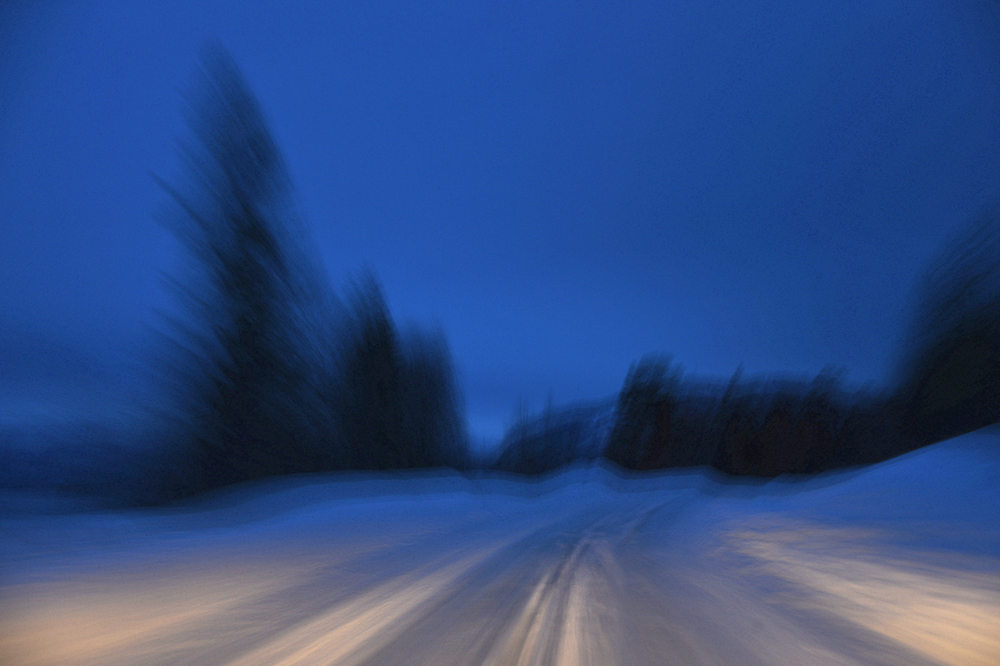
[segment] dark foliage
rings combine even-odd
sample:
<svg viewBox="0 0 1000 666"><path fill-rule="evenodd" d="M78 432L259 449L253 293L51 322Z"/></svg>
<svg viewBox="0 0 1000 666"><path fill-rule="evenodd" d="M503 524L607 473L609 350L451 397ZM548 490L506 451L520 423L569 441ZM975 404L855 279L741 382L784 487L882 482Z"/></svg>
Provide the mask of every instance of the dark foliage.
<svg viewBox="0 0 1000 666"><path fill-rule="evenodd" d="M451 364L443 338L413 334L404 350L377 282L370 272L355 285L346 311L332 295L310 255L292 209L287 171L255 100L233 62L220 50L210 50L203 60L202 78L190 97L190 124L196 139L186 152L191 182L184 192L161 182L180 210L168 221L193 258L189 279L175 282L186 306L186 316L176 320L165 365L175 395L171 436L186 442L166 466L173 470L165 495L169 498L272 475L340 469L393 469L464 463L464 434Z"/></svg>
<svg viewBox="0 0 1000 666"><path fill-rule="evenodd" d="M608 459L628 469L652 469L662 466L663 459L669 456L672 441L671 429L676 403L677 375L670 373L670 357L647 356L630 369L618 401L617 419L605 454Z"/></svg>
<svg viewBox="0 0 1000 666"><path fill-rule="evenodd" d="M712 430L719 433L711 465L732 475L769 477L785 474L810 474L848 466L875 463L911 450L914 446L900 431L896 402L884 394L865 391L849 392L840 387L840 372L825 370L812 380L775 380L740 383L739 373L735 375L719 403Z"/></svg>
<svg viewBox="0 0 1000 666"><path fill-rule="evenodd" d="M491 467L499 471L521 474L541 474L556 470L578 459L592 457L582 446L588 437L595 410L586 408L568 409L556 411L551 404L539 415L531 415L523 404L518 409L514 421L507 431L500 445L501 453Z"/></svg>
<svg viewBox="0 0 1000 666"><path fill-rule="evenodd" d="M408 450L403 466L414 467L443 466L464 469L470 467L468 438L464 415L464 406L461 402L453 364L443 332L428 333L415 328L402 337L404 361L402 382L404 395L403 406L403 428L407 438Z"/></svg>
<svg viewBox="0 0 1000 666"><path fill-rule="evenodd" d="M350 453L349 463L352 469L389 469L410 466L405 444L403 392L404 365L396 329L390 317L381 287L371 273L366 273L354 286L350 304L351 323L343 359L341 390L337 401L338 419L347 449Z"/></svg>
<svg viewBox="0 0 1000 666"><path fill-rule="evenodd" d="M382 288L373 274L366 271L352 287L349 328L341 357L342 367L336 400L337 419L351 468L365 470L418 468L445 465L459 467L466 466L466 436L455 384L453 366L442 334L431 335L415 330L402 339L391 318Z"/></svg>
<svg viewBox="0 0 1000 666"><path fill-rule="evenodd" d="M916 311L900 372L900 399L906 405L904 418L909 436L922 445L974 430L1000 421L1000 210L990 209L981 214L944 248L925 274L918 288Z"/></svg>
<svg viewBox="0 0 1000 666"><path fill-rule="evenodd" d="M197 472L185 476L180 494L282 473L315 470L324 458L319 423L307 423L321 414L314 370L320 359L311 355L308 310L316 307L318 280L294 241L288 179L279 151L266 127L260 108L233 62L220 50L209 50L203 58L203 77L190 97L190 123L196 141L186 151L191 181L189 195L163 184L181 210L169 222L194 259L190 280L178 286L188 305L188 318L178 322L174 364L184 372L177 382L183 394L180 415L186 426L187 451Z"/></svg>
<svg viewBox="0 0 1000 666"><path fill-rule="evenodd" d="M680 371L671 367L669 357L649 356L632 367L618 399L613 426L605 439L604 457L629 470L645 470L710 465L726 473L739 476L773 477L782 474L809 474L842 467L879 462L913 449L917 445L903 434L901 404L892 394L866 391L847 392L840 385L841 372L828 368L812 379L744 379L740 368L726 385L682 381ZM551 409L538 418L522 413L506 434L496 468L530 475L552 471L581 457L580 442L589 436L590 418L569 419L553 416Z"/></svg>
<svg viewBox="0 0 1000 666"><path fill-rule="evenodd" d="M893 394L863 390L849 392L841 386L842 371L829 367L813 378L744 378L741 367L726 384L682 380L679 368L672 367L668 356L647 356L632 367L616 403L610 428L596 427L602 410L548 410L540 416L530 416L523 408L505 436L495 468L526 475L550 472L588 455L580 443L597 437L603 444L592 451L627 469L639 471L707 465L734 476L772 477L782 474L809 474L850 466L876 463L912 450L917 445L902 432L902 405Z"/></svg>
<svg viewBox="0 0 1000 666"><path fill-rule="evenodd" d="M770 477L785 473L808 474L846 466L875 463L937 441L1000 422L1000 211L988 210L949 244L927 272L918 290L918 305L901 369L898 389L892 393L861 391L851 394L840 388L840 372L826 370L813 380L744 382L739 369L724 390L685 385L667 374L669 362L649 357L632 368L619 397L617 421L605 456L624 467L637 470L707 464L732 475Z"/></svg>
<svg viewBox="0 0 1000 666"><path fill-rule="evenodd" d="M648 356L631 368L618 398L615 422L604 455L628 470L646 470L709 464L730 475L770 477L782 474L808 474L847 466L876 463L925 445L1000 422L1000 209L990 209L979 216L941 252L918 286L916 313L901 364L898 386L893 392L845 391L840 385L840 371L825 370L812 380L745 382L739 369L725 388L681 382L668 357ZM526 473L550 470L573 459L575 448L556 428L527 428L520 424L509 432L501 464Z"/></svg>

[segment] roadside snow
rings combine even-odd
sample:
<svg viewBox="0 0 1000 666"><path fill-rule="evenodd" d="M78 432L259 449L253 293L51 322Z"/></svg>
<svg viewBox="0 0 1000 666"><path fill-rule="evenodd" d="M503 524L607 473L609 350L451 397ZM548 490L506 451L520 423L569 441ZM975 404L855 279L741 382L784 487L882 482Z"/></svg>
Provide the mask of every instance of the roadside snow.
<svg viewBox="0 0 1000 666"><path fill-rule="evenodd" d="M949 664L994 666L1000 654L1000 433L991 429L944 442L870 468L764 483L728 479L707 469L632 476L598 460L534 481L493 475L470 478L441 470L408 475L346 475L288 478L224 490L182 508L63 514L22 511L0 516L0 608L8 619L0 630L0 651L11 664L317 663L362 663L477 663L654 664L671 656L683 663Z"/></svg>

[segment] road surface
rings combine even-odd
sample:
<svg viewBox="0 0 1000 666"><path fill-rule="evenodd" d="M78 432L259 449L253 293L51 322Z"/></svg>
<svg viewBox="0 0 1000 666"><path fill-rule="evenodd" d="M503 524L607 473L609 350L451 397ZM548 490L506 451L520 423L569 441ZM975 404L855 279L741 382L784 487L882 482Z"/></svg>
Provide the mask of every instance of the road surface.
<svg viewBox="0 0 1000 666"><path fill-rule="evenodd" d="M913 499L879 500L879 493L908 476L898 464L887 477L848 476L804 485L728 486L700 473L626 481L599 467L577 470L540 484L449 477L379 481L304 482L223 498L192 511L7 517L0 584L0 663L12 666L264 665L638 665L869 664L987 666L1000 665L1000 564L996 523L964 523L946 509L928 516L919 483ZM988 477L971 490L989 512L997 499Z"/></svg>

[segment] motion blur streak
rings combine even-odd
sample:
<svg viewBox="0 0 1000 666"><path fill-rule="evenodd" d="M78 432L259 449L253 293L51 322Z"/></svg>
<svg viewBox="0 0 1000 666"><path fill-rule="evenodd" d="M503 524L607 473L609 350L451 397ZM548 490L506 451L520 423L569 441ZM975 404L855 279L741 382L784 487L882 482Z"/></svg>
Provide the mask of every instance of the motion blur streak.
<svg viewBox="0 0 1000 666"><path fill-rule="evenodd" d="M1000 536L996 523L1000 453L994 433L940 444L862 471L771 484L731 483L701 472L623 477L605 465L579 466L536 483L442 475L295 479L220 494L183 512L105 512L66 514L0 514L0 662L6 666L423 666L660 666L668 663L689 666L994 666L1000 662Z"/></svg>
<svg viewBox="0 0 1000 666"><path fill-rule="evenodd" d="M292 566L240 566L239 562L226 560L223 566L208 560L189 570L183 577L150 572L146 581L91 575L79 580L47 583L18 590L5 589L4 620L0 635L0 653L12 664L40 664L157 663L163 656L149 653L150 646L168 647L168 638L257 604L269 595L293 585L302 575ZM214 637L204 635L200 641L206 645ZM115 656L124 653L130 655L119 662ZM170 645L167 654L177 647Z"/></svg>
<svg viewBox="0 0 1000 666"><path fill-rule="evenodd" d="M418 609L451 585L460 575L492 553L488 551L439 571L413 575L409 581L393 581L333 610L332 612L291 631L272 643L232 662L232 666L302 666L334 663L345 666L363 663L411 624Z"/></svg>
<svg viewBox="0 0 1000 666"><path fill-rule="evenodd" d="M357 567L369 554L356 547L348 558L331 550L328 556L280 561L242 556L223 549L171 573L148 568L145 580L94 571L75 579L6 589L6 615L0 648L11 666L74 664L192 664L203 658L234 666L288 666L432 663L579 666L624 663L656 663L670 649L687 663L727 664L743 653L766 664L777 644L786 657L789 645L809 646L796 656L818 664L869 664L824 648L818 635L836 629L829 621L819 633L787 622L819 609L898 642L899 647L873 663L920 663L911 650L938 664L985 666L997 663L1000 641L995 631L1000 603L1000 575L972 567L963 572L934 561L931 555L905 562L874 545L861 549L866 532L756 520L722 532L702 550L685 548L676 568L650 572L632 569L645 556L669 563L674 557L648 545L654 522L641 520L665 507L653 496L638 504L621 497L597 510L585 507L555 520L539 512L524 529L509 530L510 514L487 528L487 538L465 548L457 539L468 523L444 540L452 551L426 558L426 546L414 548L410 536L377 549L374 559L410 564L409 572L381 581L375 567L363 565L370 587L345 594L336 589L350 584L341 572ZM687 584L711 591L707 605L680 591L672 601L682 608L665 611L634 597L636 587L666 598ZM313 612L294 614L304 589L328 584L330 599ZM638 616L670 635L665 645L646 644ZM726 615L738 614L773 644L760 646ZM733 635L716 644L718 623L726 624ZM777 577L789 586L775 594L768 578ZM626 523L614 509L639 517Z"/></svg>
<svg viewBox="0 0 1000 666"><path fill-rule="evenodd" d="M957 666L993 666L1000 663L1000 577L996 574L994 561L990 573L976 572L975 562L963 562L965 569L956 569L951 555L947 558L927 552L918 560L912 551L903 560L887 546L879 545L879 535L870 531L785 526L766 529L734 531L730 537L735 548L762 564L768 572L791 583L805 587L815 593L797 603L818 607L899 642L942 663Z"/></svg>

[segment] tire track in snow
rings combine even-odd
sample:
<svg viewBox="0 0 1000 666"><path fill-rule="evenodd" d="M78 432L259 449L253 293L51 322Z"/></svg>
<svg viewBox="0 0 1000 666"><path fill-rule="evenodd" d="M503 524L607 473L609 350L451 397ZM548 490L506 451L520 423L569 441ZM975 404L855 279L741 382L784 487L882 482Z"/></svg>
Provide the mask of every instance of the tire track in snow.
<svg viewBox="0 0 1000 666"><path fill-rule="evenodd" d="M481 565L425 609L424 617L366 663L383 665L448 663L465 666L612 665L618 663L615 613L616 597L622 593L624 573L615 552L634 529L666 502L635 504L632 518L623 522L622 513L631 513L620 503L593 511L577 512L508 545L495 557ZM428 637L448 634L447 648L444 652L440 641L428 641Z"/></svg>

